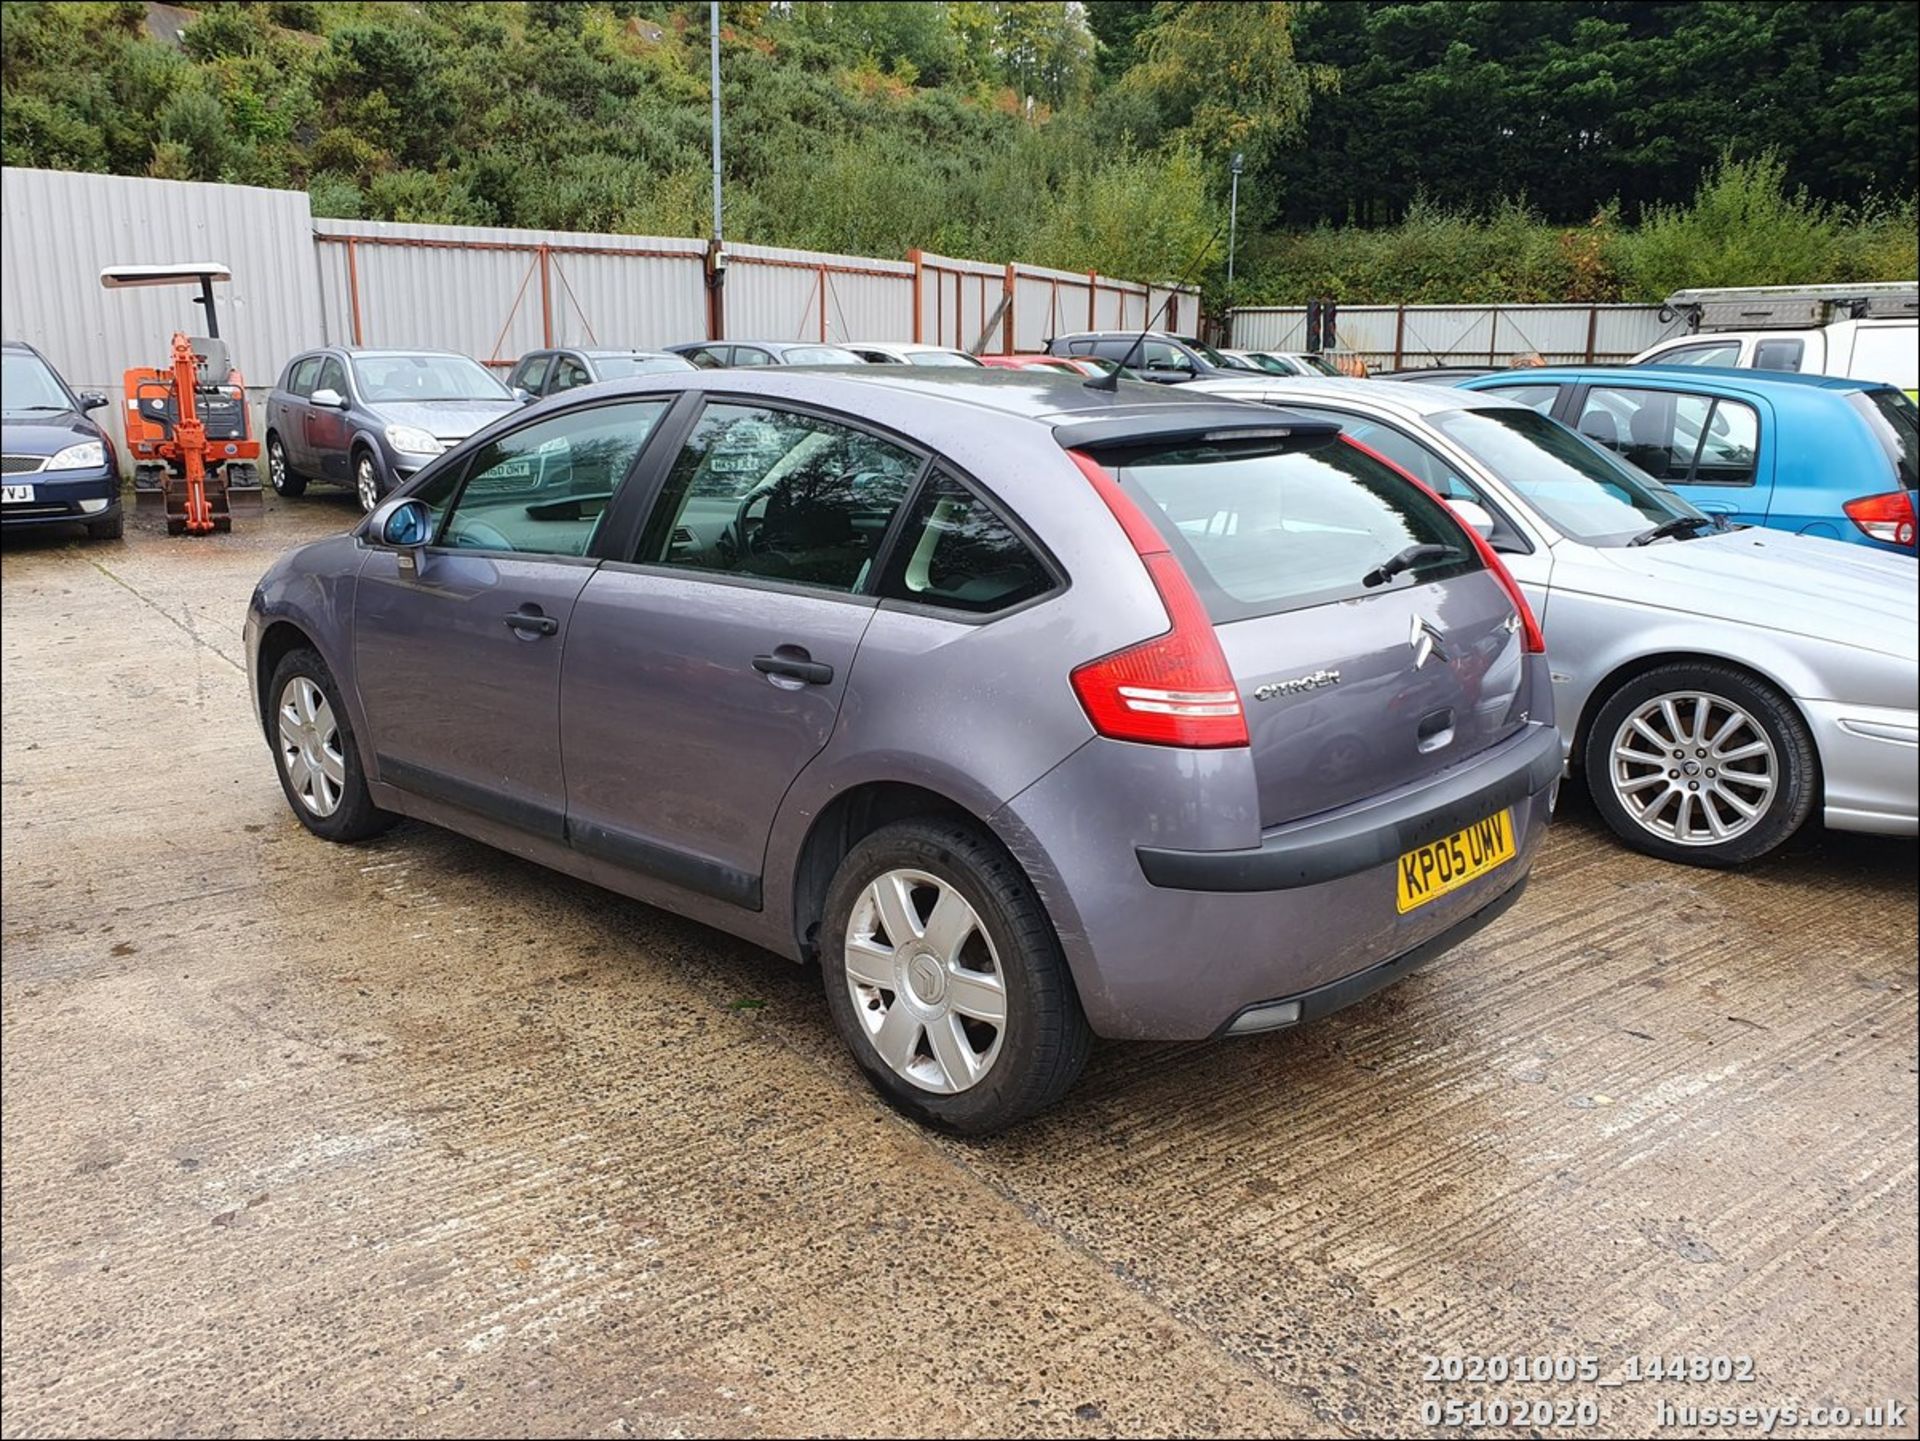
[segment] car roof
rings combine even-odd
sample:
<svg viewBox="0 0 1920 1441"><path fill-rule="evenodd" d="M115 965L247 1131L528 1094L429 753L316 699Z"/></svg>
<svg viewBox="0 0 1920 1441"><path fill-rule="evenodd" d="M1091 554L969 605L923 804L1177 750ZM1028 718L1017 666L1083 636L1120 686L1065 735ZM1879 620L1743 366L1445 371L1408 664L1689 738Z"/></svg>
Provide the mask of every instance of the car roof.
<svg viewBox="0 0 1920 1441"><path fill-rule="evenodd" d="M1056 340L1114 338L1132 339L1137 338L1158 339L1183 344L1190 343L1168 332L1156 329L1144 331L1107 329L1064 332L1052 338Z"/></svg>
<svg viewBox="0 0 1920 1441"><path fill-rule="evenodd" d="M1417 383L1383 383L1376 379L1264 376L1249 372L1246 379L1232 378L1198 379L1177 388L1204 394L1239 393L1249 391L1280 392L1303 403L1344 401L1370 405L1406 416L1425 416L1463 409L1528 408L1521 402L1484 392Z"/></svg>
<svg viewBox="0 0 1920 1441"><path fill-rule="evenodd" d="M555 352L569 352L581 354L591 357L618 357L645 356L649 357L667 355L672 352L633 348L587 348L564 346L551 347Z"/></svg>
<svg viewBox="0 0 1920 1441"><path fill-rule="evenodd" d="M330 352L342 353L354 358L370 358L412 356L449 356L466 359L472 359L461 352L436 347L368 347L341 345L321 346L301 354L306 355Z"/></svg>
<svg viewBox="0 0 1920 1441"><path fill-rule="evenodd" d="M1499 374L1523 377L1527 381L1591 381L1596 375L1617 382L1623 375L1674 382L1707 380L1718 384L1762 388L1781 387L1788 391L1859 391L1893 387L1886 382L1793 372L1744 368L1648 364L1627 366L1567 366L1543 367Z"/></svg>
<svg viewBox="0 0 1920 1441"><path fill-rule="evenodd" d="M664 373L603 384L595 392L601 397L623 393L658 393L661 388L759 392L768 399L785 399L871 413L879 390L887 393L885 410L874 418L906 424L918 406L949 413L959 407L1024 420L1077 436L1075 443L1102 445L1122 434L1151 435L1170 431L1193 432L1209 428L1264 429L1287 422L1279 413L1220 396L1193 392L1192 386L1164 387L1137 381L1122 381L1116 390L1094 390L1083 377L1058 372L987 367L920 369L863 366L857 367L789 367Z"/></svg>

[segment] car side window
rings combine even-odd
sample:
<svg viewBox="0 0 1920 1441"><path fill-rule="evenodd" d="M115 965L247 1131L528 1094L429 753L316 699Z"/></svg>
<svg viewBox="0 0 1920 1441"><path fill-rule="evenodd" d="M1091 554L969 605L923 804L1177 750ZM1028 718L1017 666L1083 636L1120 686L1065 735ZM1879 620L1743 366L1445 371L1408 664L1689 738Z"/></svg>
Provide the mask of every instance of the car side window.
<svg viewBox="0 0 1920 1441"><path fill-rule="evenodd" d="M509 379L509 386L521 388L536 396L541 394L541 385L548 367L550 357L542 352L524 358Z"/></svg>
<svg viewBox="0 0 1920 1441"><path fill-rule="evenodd" d="M762 366L774 364L774 357L767 351L748 346L735 346L733 353L732 364L737 367Z"/></svg>
<svg viewBox="0 0 1920 1441"><path fill-rule="evenodd" d="M585 367L572 357L563 355L555 358L546 392L550 395L565 390L592 383L592 376Z"/></svg>
<svg viewBox="0 0 1920 1441"><path fill-rule="evenodd" d="M308 356L298 361L291 367L286 387L289 393L303 397L309 395L315 387L315 381L320 369L322 357L316 356Z"/></svg>
<svg viewBox="0 0 1920 1441"><path fill-rule="evenodd" d="M686 359L699 368L721 368L727 364L726 347L717 347L707 346L683 353Z"/></svg>
<svg viewBox="0 0 1920 1441"><path fill-rule="evenodd" d="M329 389L335 392L344 398L350 398L351 394L346 379L345 367L337 357L327 355L322 361L318 376L313 388L315 391Z"/></svg>
<svg viewBox="0 0 1920 1441"><path fill-rule="evenodd" d="M897 444L838 422L769 407L724 403L708 405L674 462L642 536L636 561L718 574L782 581L854 593L867 587L880 544L921 466L920 457Z"/></svg>
<svg viewBox="0 0 1920 1441"><path fill-rule="evenodd" d="M584 556L613 496L669 403L665 400L648 400L589 407L533 422L501 435L478 451L467 467L465 481L440 530L438 544L444 547L563 556ZM414 493L433 507L432 486Z"/></svg>
<svg viewBox="0 0 1920 1441"><path fill-rule="evenodd" d="M1804 341L1797 339L1772 339L1759 341L1756 345L1753 368L1763 370L1797 372L1801 369L1805 348Z"/></svg>
<svg viewBox="0 0 1920 1441"><path fill-rule="evenodd" d="M1559 387L1553 385L1534 384L1486 387L1485 392L1520 402L1544 415L1550 414L1559 393Z"/></svg>
<svg viewBox="0 0 1920 1441"><path fill-rule="evenodd" d="M1185 351L1164 342L1149 340L1142 346L1143 364L1150 369L1191 371L1195 369L1193 360Z"/></svg>
<svg viewBox="0 0 1920 1441"><path fill-rule="evenodd" d="M1052 590L1055 580L1037 554L994 509L949 474L936 471L923 488L905 525L880 593L883 597L976 613L998 612Z"/></svg>
<svg viewBox="0 0 1920 1441"><path fill-rule="evenodd" d="M1646 363L1722 367L1737 367L1741 344L1737 341L1722 341L1677 347L1651 356Z"/></svg>
<svg viewBox="0 0 1920 1441"><path fill-rule="evenodd" d="M1737 401L1722 398L1715 400L1703 428L1703 433L1690 478L1694 484L1750 486L1756 481L1758 442L1758 416L1753 407Z"/></svg>
<svg viewBox="0 0 1920 1441"><path fill-rule="evenodd" d="M1625 387L1594 386L1589 390L1578 429L1592 439L1609 447L1650 476L1667 484L1696 483L1751 486L1755 479L1758 444L1758 416L1752 407L1737 401L1720 401L1708 395Z"/></svg>

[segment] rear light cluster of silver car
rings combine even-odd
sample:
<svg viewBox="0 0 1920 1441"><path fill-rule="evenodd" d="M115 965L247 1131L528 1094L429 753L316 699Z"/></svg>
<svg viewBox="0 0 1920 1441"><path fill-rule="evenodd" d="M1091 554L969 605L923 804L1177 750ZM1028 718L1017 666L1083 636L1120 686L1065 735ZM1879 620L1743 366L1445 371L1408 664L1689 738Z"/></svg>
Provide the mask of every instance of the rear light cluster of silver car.
<svg viewBox="0 0 1920 1441"><path fill-rule="evenodd" d="M1070 456L1115 516L1142 561L1168 615L1171 627L1160 635L1074 668L1069 679L1096 732L1111 739L1192 748L1247 747L1250 738L1239 692L1202 602L1167 544L1111 473L1085 454L1070 451Z"/></svg>

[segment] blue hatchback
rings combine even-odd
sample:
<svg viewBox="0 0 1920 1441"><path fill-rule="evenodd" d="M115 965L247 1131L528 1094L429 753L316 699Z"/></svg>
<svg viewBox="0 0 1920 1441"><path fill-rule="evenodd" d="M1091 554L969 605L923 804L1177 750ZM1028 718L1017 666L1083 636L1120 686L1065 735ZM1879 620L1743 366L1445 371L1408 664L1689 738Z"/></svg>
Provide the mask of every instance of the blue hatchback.
<svg viewBox="0 0 1920 1441"><path fill-rule="evenodd" d="M1914 402L1892 385L1832 377L1704 367L1652 366L1582 366L1499 372L1459 382L1459 388L1497 393L1530 405L1616 452L1702 510L1727 519L1916 554L1915 486L1920 463L1920 431Z"/></svg>

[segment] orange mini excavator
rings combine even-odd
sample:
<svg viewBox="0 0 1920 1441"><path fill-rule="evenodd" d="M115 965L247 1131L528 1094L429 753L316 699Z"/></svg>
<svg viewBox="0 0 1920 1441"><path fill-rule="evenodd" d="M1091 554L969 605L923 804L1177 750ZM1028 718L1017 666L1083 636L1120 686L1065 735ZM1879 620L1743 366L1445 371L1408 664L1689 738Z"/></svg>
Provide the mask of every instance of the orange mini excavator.
<svg viewBox="0 0 1920 1441"><path fill-rule="evenodd" d="M135 493L158 491L164 498L168 533L203 534L231 529L231 497L237 492L259 493L258 442L252 434L243 377L232 368L226 344L220 339L212 286L232 279L227 266L210 263L110 267L101 272L101 284L108 289L164 285L198 285L199 293L192 302L205 307L206 336L172 335L171 359L165 368L132 368L124 372L126 440L135 462Z"/></svg>

